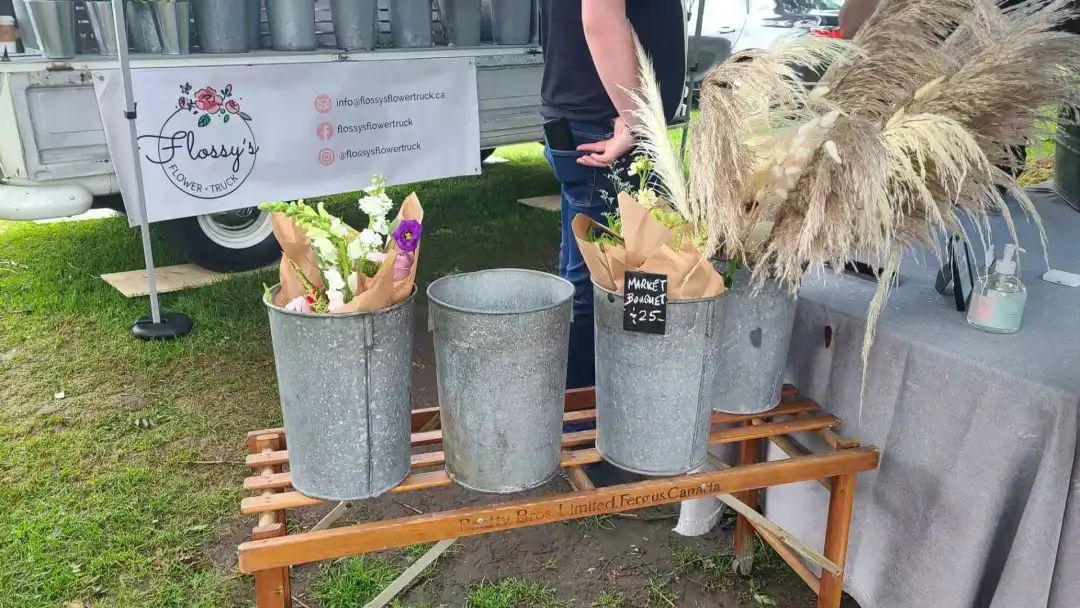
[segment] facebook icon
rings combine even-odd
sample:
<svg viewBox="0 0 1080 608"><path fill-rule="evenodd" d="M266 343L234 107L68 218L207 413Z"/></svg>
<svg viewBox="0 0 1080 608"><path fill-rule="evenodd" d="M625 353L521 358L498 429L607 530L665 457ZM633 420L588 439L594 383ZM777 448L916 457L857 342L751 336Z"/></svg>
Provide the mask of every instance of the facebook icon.
<svg viewBox="0 0 1080 608"><path fill-rule="evenodd" d="M317 127L316 132L319 139L323 141L326 141L332 138L334 134L334 126L328 122L322 122Z"/></svg>

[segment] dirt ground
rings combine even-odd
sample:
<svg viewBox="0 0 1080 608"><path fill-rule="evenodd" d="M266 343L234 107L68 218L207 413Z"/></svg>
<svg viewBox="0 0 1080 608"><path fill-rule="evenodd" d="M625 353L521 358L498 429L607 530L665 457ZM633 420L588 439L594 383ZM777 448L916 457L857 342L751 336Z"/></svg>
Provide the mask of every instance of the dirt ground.
<svg viewBox="0 0 1080 608"><path fill-rule="evenodd" d="M772 551L759 547L752 576L734 576L729 569L732 521L726 519L715 530L699 538L685 538L672 533L678 513L677 505L634 512L630 515L570 521L461 539L400 598L401 606L462 607L472 585L514 576L554 588L557 600L569 607L609 606L596 601L606 592L609 597L621 593L625 607L655 606L727 608L769 606L800 608L816 606L816 597ZM454 487L383 497L354 504L339 523L367 522L495 502L500 499ZM414 362L414 408L438 405L433 348L425 303L417 302ZM211 556L217 567L236 570L235 548L249 533L252 522L245 520L222 530ZM321 569L317 564L294 568L293 591L297 608L318 608L322 605L312 591ZM325 505L290 512L290 530L308 529L332 508ZM568 481L562 475L541 488L511 498L571 491ZM239 586L237 602L243 606L253 597L250 577ZM859 608L854 601L846 597L842 608Z"/></svg>

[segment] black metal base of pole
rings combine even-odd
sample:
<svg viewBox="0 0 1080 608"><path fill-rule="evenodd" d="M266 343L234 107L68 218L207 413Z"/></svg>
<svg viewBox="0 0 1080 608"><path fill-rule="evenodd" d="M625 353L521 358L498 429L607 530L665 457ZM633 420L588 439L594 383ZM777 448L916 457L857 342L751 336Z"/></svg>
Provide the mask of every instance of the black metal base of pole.
<svg viewBox="0 0 1080 608"><path fill-rule="evenodd" d="M154 323L151 316L146 316L139 319L131 326L131 331L134 336L142 340L168 340L175 339L185 336L192 330L194 323L190 317L182 313L162 312L160 323Z"/></svg>

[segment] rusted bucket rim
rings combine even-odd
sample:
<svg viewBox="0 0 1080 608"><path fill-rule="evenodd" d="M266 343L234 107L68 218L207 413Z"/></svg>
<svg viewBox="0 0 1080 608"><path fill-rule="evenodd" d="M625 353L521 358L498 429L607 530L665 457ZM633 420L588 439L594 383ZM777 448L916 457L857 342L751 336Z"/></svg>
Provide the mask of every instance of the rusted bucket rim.
<svg viewBox="0 0 1080 608"><path fill-rule="evenodd" d="M273 285L270 289L270 300L263 299L264 306L281 314L309 318L346 318L385 314L393 311L413 301L417 292L417 288L414 284L412 291L408 297L402 301L394 305L377 311L367 312L362 311L346 313L305 313L286 310L285 308L274 305L272 301L280 290L280 283Z"/></svg>
<svg viewBox="0 0 1080 608"><path fill-rule="evenodd" d="M443 308L469 314L499 316L529 314L559 308L574 297L574 288L573 284L562 278L552 274L535 270L511 268L506 269L493 269L450 275L436 280L429 285L426 292L429 301L433 304ZM532 308L507 311L496 311L463 307L448 303L433 294L441 282L454 280L463 277L484 274L513 274L532 275L539 279L556 282L567 291L563 297L556 297L552 304Z"/></svg>

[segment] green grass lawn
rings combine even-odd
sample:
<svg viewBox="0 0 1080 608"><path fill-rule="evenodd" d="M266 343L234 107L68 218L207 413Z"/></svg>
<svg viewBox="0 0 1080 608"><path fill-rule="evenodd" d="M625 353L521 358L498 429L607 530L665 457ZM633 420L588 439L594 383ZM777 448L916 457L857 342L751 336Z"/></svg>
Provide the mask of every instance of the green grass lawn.
<svg viewBox="0 0 1080 608"><path fill-rule="evenodd" d="M128 326L147 309L147 299L128 300L99 279L100 273L142 268L139 234L119 219L42 225L0 222L0 608L27 608L64 606L182 608L231 606L235 597L251 597L250 586L230 569L215 565L212 549L226 544L220 531L239 519L245 432L280 423L268 329L260 299L263 283L275 282L275 271L236 276L220 284L162 297L163 308L189 313L198 323L190 337L171 343L139 343L128 334ZM484 175L421 184L416 188L426 212L424 257L420 269L421 287L443 274L500 265L552 269L558 240L558 216L518 205L517 198L554 193L557 187L537 145L524 145L499 150L511 162L484 167ZM329 206L355 224L363 221L352 196L335 196ZM182 262L154 230L158 265ZM349 572L334 575L321 589L330 594ZM399 201L409 190L395 187L391 194Z"/></svg>

